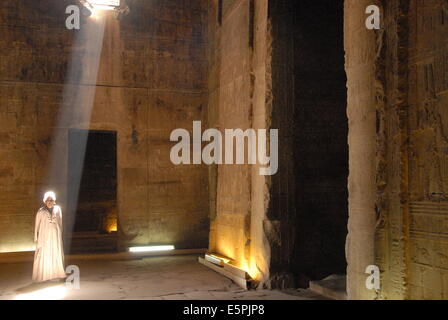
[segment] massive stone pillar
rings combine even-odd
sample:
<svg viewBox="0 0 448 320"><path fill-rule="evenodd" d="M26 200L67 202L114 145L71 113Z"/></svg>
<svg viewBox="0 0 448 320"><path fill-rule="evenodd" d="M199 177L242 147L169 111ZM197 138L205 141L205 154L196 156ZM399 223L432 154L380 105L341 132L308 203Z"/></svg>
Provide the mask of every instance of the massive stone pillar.
<svg viewBox="0 0 448 320"><path fill-rule="evenodd" d="M377 86L379 90L383 89L376 80L376 73L378 42L380 32L368 30L365 25L365 9L372 1L347 0L345 4L345 37L346 65L348 96L349 139L349 212L348 233L346 247L346 253L348 265L347 274L347 289L349 298L374 298L374 293L367 290L364 284L366 277L365 270L368 265L373 265L375 261L374 256L375 251L374 242L376 218L376 187L377 167L376 163L377 145L377 133L376 129L377 117Z"/></svg>
<svg viewBox="0 0 448 320"><path fill-rule="evenodd" d="M267 0L254 1L244 0L216 0L209 3L208 33L209 37L209 88L208 127L220 129L223 135L225 129L269 129L270 104L268 50L267 27ZM211 224L209 250L233 259L235 263L247 271L253 278L267 283L269 276L270 248L265 238L264 225L269 197L269 177L259 175L259 166L243 165L223 165L210 167L210 192Z"/></svg>
<svg viewBox="0 0 448 320"><path fill-rule="evenodd" d="M408 81L409 1L357 1L345 0L345 38L348 99L350 165L349 188L349 234L347 240L348 275L347 282L348 297L352 299L404 299L409 297L410 266L409 211L409 178L412 174L408 167L408 121L409 105L408 99L409 85ZM369 30L365 23L368 16L365 9L373 4L381 8L381 24L379 30ZM378 266L381 273L380 290L366 288L366 268L371 265Z"/></svg>

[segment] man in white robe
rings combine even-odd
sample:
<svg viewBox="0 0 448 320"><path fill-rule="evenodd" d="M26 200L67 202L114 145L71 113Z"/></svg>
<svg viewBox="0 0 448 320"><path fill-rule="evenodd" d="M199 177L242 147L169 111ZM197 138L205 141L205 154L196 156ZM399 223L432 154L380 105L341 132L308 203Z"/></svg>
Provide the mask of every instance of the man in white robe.
<svg viewBox="0 0 448 320"><path fill-rule="evenodd" d="M56 195L52 192L46 192L43 199L45 206L39 209L36 216L35 231L34 240L36 244L36 249L34 259L32 280L36 282L40 282L49 280L66 278L64 266L64 257L62 237L62 212L60 207L55 205Z"/></svg>

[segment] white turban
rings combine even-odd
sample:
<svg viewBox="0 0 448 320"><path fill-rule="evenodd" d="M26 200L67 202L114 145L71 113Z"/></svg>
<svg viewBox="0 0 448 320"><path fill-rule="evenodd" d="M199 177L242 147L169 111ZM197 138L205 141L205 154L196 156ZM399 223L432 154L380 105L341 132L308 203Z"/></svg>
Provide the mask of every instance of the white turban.
<svg viewBox="0 0 448 320"><path fill-rule="evenodd" d="M46 192L44 196L43 201L45 203L47 199L51 197L52 199L56 201L56 196L54 192L50 191Z"/></svg>

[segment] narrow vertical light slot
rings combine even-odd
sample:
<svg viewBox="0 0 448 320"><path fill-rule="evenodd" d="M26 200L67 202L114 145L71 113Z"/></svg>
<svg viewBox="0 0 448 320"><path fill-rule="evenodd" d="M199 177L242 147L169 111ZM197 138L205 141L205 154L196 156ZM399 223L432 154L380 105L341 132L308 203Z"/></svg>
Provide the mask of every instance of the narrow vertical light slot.
<svg viewBox="0 0 448 320"><path fill-rule="evenodd" d="M175 249L173 245L166 245L162 246L152 246L134 247L130 247L129 250L131 252L147 252L162 251L166 251L173 250Z"/></svg>

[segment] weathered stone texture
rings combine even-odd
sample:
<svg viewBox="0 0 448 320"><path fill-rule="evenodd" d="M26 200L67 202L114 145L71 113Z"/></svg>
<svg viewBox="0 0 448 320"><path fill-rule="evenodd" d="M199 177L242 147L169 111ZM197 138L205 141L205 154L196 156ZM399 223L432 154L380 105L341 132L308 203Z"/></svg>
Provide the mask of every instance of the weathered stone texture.
<svg viewBox="0 0 448 320"><path fill-rule="evenodd" d="M448 4L446 0L344 0L344 40L347 93L343 87L342 30L341 1L237 0L126 0L132 11L119 22L110 12L97 19L82 18L82 32L65 29L65 7L77 0L2 0L0 8L0 252L31 249L35 210L41 205L41 196L47 188L55 188L64 211L67 199L68 143L69 128L117 131L117 207L121 248L152 243L172 243L180 248L205 247L209 242L209 249L232 258L267 287L302 285L312 278L324 277L331 262L343 272L345 244L348 298L355 299L448 299L448 207L447 130L448 120ZM193 120L203 120L203 128L221 129L274 128L280 130L279 171L274 177L259 176L259 165L175 166L170 161L170 132L178 127L191 131ZM365 269L371 264L381 267L381 290L367 290ZM381 30L368 30L365 25L367 6L374 4L381 8ZM347 192L345 183L347 171L347 134L349 175ZM79 112L91 105L91 113ZM346 226L347 199L349 215Z"/></svg>
<svg viewBox="0 0 448 320"><path fill-rule="evenodd" d="M206 11L206 1L149 0L127 0L131 13L118 22L110 11L96 20L83 18L80 31L65 29L65 6L76 1L43 1L16 0L0 2L0 109L2 125L0 129L0 194L5 200L1 206L0 233L0 251L31 249L35 210L41 205L41 194L48 188L55 188L64 210L67 184L67 133L69 128L80 128L117 131L118 140L118 210L121 247L154 243L171 243L180 248L206 247L208 238L208 193L207 168L203 166L174 166L169 159L170 149L174 144L168 140L172 129L179 128L191 129L193 120L201 120L207 102ZM90 117L81 116L78 109L87 107L93 104ZM50 171L52 152L58 152L57 162ZM95 55L101 51L97 76L95 70ZM68 111L63 118L57 111ZM97 42L92 41L94 36L99 37ZM80 64L72 67L73 60ZM104 24L104 34L100 31Z"/></svg>
<svg viewBox="0 0 448 320"><path fill-rule="evenodd" d="M375 62L378 49L377 44L378 32L367 30L365 26L365 8L372 4L380 5L371 1L356 1L345 0L344 28L346 59L345 65L347 75L348 103L347 113L349 124L349 178L348 182L349 196L349 209L348 232L346 247L347 265L347 291L349 299L370 299L375 297L375 293L366 289L365 284L366 276L365 271L367 266L375 264L374 240L376 217L375 207L376 203L376 154L377 150L376 139L376 85Z"/></svg>
<svg viewBox="0 0 448 320"><path fill-rule="evenodd" d="M409 131L409 206L410 232L409 285L409 297L416 299L448 299L448 249L446 245L448 234L448 227L446 223L448 194L447 189L448 173L446 169L448 140L445 134L447 129L448 83L448 3L442 0L422 1L410 1L409 13L409 111L408 115Z"/></svg>
<svg viewBox="0 0 448 320"><path fill-rule="evenodd" d="M381 7L382 20L381 29L377 31L367 30L364 25L364 8L372 2L356 1L346 1L346 64L349 94L348 107L350 130L350 158L349 199L350 207L349 234L347 246L348 264L348 298L409 299L427 299L446 298L446 249L444 245L446 229L444 217L446 213L446 197L443 185L446 179L443 167L444 155L444 113L447 66L446 62L447 16L447 1L380 1L375 4ZM381 272L381 289L377 292L366 290L364 270L369 263L379 265Z"/></svg>
<svg viewBox="0 0 448 320"><path fill-rule="evenodd" d="M229 10L223 10L222 25L216 26L217 21L212 25L219 34L219 43L214 42L217 58L219 62L219 69L215 72L219 79L219 85L211 89L210 95L219 90L219 97L217 101L218 125L222 132L226 129L235 129L240 128L244 130L251 127L250 73L251 53L248 44L248 16L249 12L248 1L236 1ZM242 264L250 258L246 249L250 236L248 232L250 228L250 167L246 165L222 165L218 167L217 184L216 219L212 222L215 234L211 237L215 238L213 250L232 258ZM224 1L224 6L228 8L228 1Z"/></svg>
<svg viewBox="0 0 448 320"><path fill-rule="evenodd" d="M219 24L218 1L211 1L209 7L209 90L208 121L210 127L219 128L222 132L226 129L268 128L268 114L266 106L267 56L267 1L255 1L253 7L248 0L223 0L222 25ZM259 166L239 165L221 165L210 169L210 187L216 184L216 193L211 194L211 211L210 249L233 259L256 279L265 282L269 279L269 248L266 242L263 227L267 206L266 197L268 193L268 178L259 176ZM251 34L255 36L254 46L249 45ZM256 27L252 29L250 22L252 18Z"/></svg>

